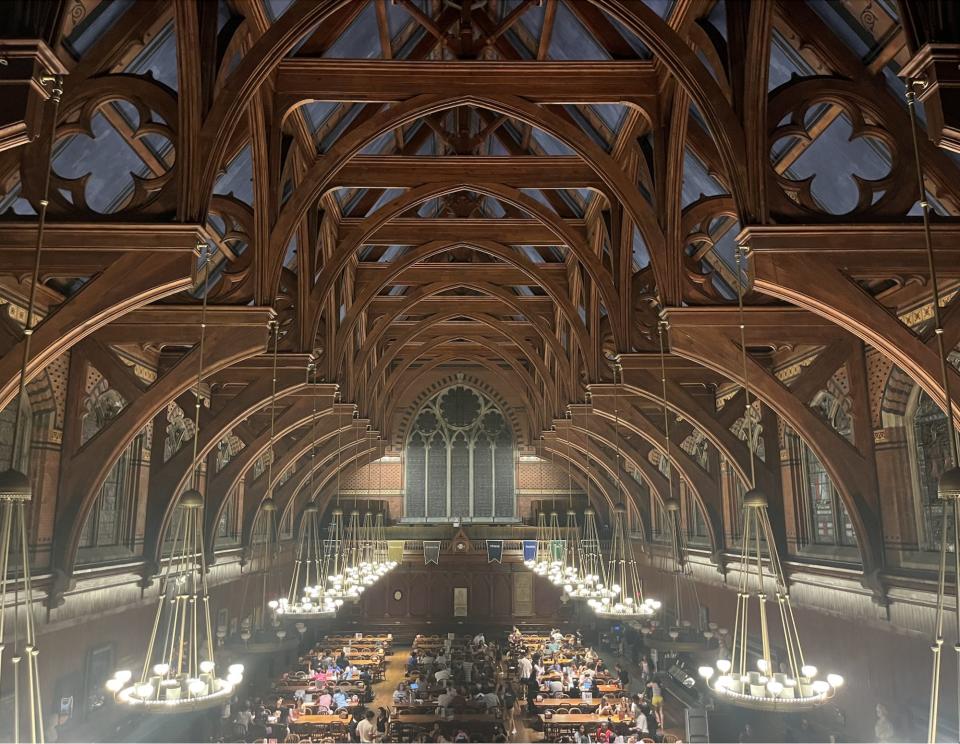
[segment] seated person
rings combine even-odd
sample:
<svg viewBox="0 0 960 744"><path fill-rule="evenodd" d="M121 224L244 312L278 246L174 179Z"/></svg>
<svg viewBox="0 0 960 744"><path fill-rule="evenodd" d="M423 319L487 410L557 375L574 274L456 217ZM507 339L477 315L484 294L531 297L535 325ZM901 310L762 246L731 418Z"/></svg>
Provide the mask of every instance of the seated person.
<svg viewBox="0 0 960 744"><path fill-rule="evenodd" d="M342 649L336 660L335 666L340 669L345 669L349 665L349 661Z"/></svg>
<svg viewBox="0 0 960 744"><path fill-rule="evenodd" d="M410 695L409 691L405 682L401 681L397 687L393 694L393 700L394 704L403 703L407 703L409 699Z"/></svg>
<svg viewBox="0 0 960 744"><path fill-rule="evenodd" d="M437 682L444 682L450 679L452 675L451 669L444 667L437 670L434 675Z"/></svg>
<svg viewBox="0 0 960 744"><path fill-rule="evenodd" d="M439 666L445 666L447 663L447 658L445 655L443 650L441 650L437 657L432 661Z"/></svg>
<svg viewBox="0 0 960 744"><path fill-rule="evenodd" d="M562 679L555 678L550 680L547 684L548 692L552 694L560 692L563 692L564 687Z"/></svg>
<svg viewBox="0 0 960 744"><path fill-rule="evenodd" d="M419 663L418 651L412 650L407 662L407 669L408 673L412 671Z"/></svg>
<svg viewBox="0 0 960 744"><path fill-rule="evenodd" d="M592 677L590 672L588 671L583 674L580 680L580 687L582 691L592 691L594 686Z"/></svg>
<svg viewBox="0 0 960 744"><path fill-rule="evenodd" d="M462 662L462 667L464 679L465 682L470 683L472 680L474 663L468 659Z"/></svg>
<svg viewBox="0 0 960 744"><path fill-rule="evenodd" d="M452 703L457 698L456 692L452 686L447 686L445 690L438 698L438 707L445 709L452 707Z"/></svg>
<svg viewBox="0 0 960 744"><path fill-rule="evenodd" d="M579 686L579 680L575 677L574 677L569 687L568 692L568 697L573 698L581 698L581 690Z"/></svg>
<svg viewBox="0 0 960 744"><path fill-rule="evenodd" d="M329 688L325 688L320 695L315 698L315 703L319 709L324 707L330 709L332 705L333 699Z"/></svg>
<svg viewBox="0 0 960 744"><path fill-rule="evenodd" d="M338 689L334 694L332 700L333 704L331 707L332 710L338 710L345 707L349 704L349 699L343 691Z"/></svg>

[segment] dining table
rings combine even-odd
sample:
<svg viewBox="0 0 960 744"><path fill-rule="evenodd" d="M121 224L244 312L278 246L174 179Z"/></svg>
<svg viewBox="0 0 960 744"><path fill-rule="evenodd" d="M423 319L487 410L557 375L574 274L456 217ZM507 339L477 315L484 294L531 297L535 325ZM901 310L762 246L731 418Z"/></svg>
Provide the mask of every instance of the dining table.
<svg viewBox="0 0 960 744"><path fill-rule="evenodd" d="M563 734L578 729L582 724L591 736L595 732L595 728L610 721L614 726L625 725L630 726L634 721L631 717L603 715L593 713L567 714L555 713L548 718L545 714L540 714L539 718L543 725L544 735L547 740L554 740Z"/></svg>

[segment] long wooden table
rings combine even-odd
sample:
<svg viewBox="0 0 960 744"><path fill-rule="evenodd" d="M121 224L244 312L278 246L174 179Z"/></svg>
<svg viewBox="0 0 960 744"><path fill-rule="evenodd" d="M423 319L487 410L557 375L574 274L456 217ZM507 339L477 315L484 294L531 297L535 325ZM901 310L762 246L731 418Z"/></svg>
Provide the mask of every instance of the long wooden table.
<svg viewBox="0 0 960 744"><path fill-rule="evenodd" d="M633 724L633 719L628 717L593 714L563 714L555 713L549 719L542 713L539 717L544 727L545 738L549 740L558 736L563 732L576 729L582 725L588 728L588 732L593 734L589 729L610 722L615 725L629 725Z"/></svg>
<svg viewBox="0 0 960 744"><path fill-rule="evenodd" d="M599 708L602 703L602 698L592 698L588 700L584 700L580 698L545 698L541 701L534 701L534 705L539 710L555 708L585 707L588 708Z"/></svg>

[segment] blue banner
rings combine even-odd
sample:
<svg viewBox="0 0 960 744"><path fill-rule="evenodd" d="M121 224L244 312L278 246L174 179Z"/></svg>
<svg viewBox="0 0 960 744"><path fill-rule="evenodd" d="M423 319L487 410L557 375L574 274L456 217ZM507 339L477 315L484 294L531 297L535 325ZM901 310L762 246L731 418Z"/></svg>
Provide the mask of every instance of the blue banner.
<svg viewBox="0 0 960 744"><path fill-rule="evenodd" d="M525 562L532 561L536 561L537 555L537 540L523 540L523 557Z"/></svg>
<svg viewBox="0 0 960 744"><path fill-rule="evenodd" d="M503 540L491 540L489 539L485 542L487 543L488 563L493 562L502 563L503 544Z"/></svg>

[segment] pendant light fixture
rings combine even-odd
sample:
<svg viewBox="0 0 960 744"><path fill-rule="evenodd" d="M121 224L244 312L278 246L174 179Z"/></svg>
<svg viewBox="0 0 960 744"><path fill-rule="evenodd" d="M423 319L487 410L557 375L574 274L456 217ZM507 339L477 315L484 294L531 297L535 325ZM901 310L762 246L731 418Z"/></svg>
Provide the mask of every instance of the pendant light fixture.
<svg viewBox="0 0 960 744"><path fill-rule="evenodd" d="M397 565L396 561L391 560L389 556L389 549L385 529L385 517L382 505L380 510L376 516L375 531L376 559L377 565L381 567L380 571L384 574L395 569ZM383 504L383 458L378 459L378 480L379 478L378 494ZM377 451L386 453L386 447L384 443Z"/></svg>
<svg viewBox="0 0 960 744"><path fill-rule="evenodd" d="M0 473L0 598L13 597L12 623L7 624L6 607L0 607L0 695L6 696L3 673L7 663L5 656L9 652L12 686L11 733L15 742L20 742L22 717L27 717L31 742L44 742L43 716L38 665L39 650L37 645L27 523L27 510L32 501L32 489L29 478L30 435L23 437L26 452L18 453L18 446L24 433L24 415L29 406L26 389L32 337L35 327L36 301L48 201L51 164L59 105L63 91L60 76L42 76L40 84L50 88L51 126L48 155L39 205L33 269L24 330L23 352L16 407L9 468ZM16 462L16 454L27 455L27 460L21 463ZM11 581L11 565L15 568Z"/></svg>
<svg viewBox="0 0 960 744"><path fill-rule="evenodd" d="M592 477L592 459L590 453L591 442L590 427L590 417L588 414L586 425L586 440L585 455L587 468L586 479L586 506L584 510L584 521L582 535L580 542L581 558L581 583L575 586L571 594L574 598L587 600L588 604L592 601L597 601L608 595L607 588L606 566L602 553L596 520L596 515L592 505L591 493Z"/></svg>
<svg viewBox="0 0 960 744"><path fill-rule="evenodd" d="M241 605L242 622L240 636L245 651L256 653L269 653L278 650L278 640L281 645L288 634L272 611L274 600L267 601L267 594L273 574L272 569L277 547L276 516L276 503L273 496L273 476L276 457L275 447L276 427L278 350L280 330L278 321L274 319L269 322L272 338L272 388L270 400L270 434L267 452L269 456L265 474L266 494L257 511L251 531L250 567L244 587ZM256 598L250 608L252 612L247 615L247 598L252 587Z"/></svg>
<svg viewBox="0 0 960 744"><path fill-rule="evenodd" d="M307 364L307 382L312 381L314 386L309 484L310 502L302 514L298 537L298 544L287 596L270 602L270 606L279 617L300 622L305 620L334 616L338 607L337 600L327 597L326 592L330 556L325 547L320 521L320 512L315 500L315 477L317 444L319 437L319 424L317 376L318 367L314 359Z"/></svg>
<svg viewBox="0 0 960 744"><path fill-rule="evenodd" d="M624 505L620 461L621 457L617 377L619 363L614 366L614 394L616 475L618 502L614 507L614 518L607 577L610 589L606 595L588 602L601 618L635 618L649 616L655 613L660 606L659 602L649 597L645 598L633 547L629 540L628 517L627 509Z"/></svg>
<svg viewBox="0 0 960 744"><path fill-rule="evenodd" d="M706 650L714 634L713 630L700 631L700 605L698 593L690 572L687 556L685 535L681 521L680 502L674 497L673 464L669 457L670 447L670 415L667 390L665 333L668 329L667 321L662 318L658 320L658 333L661 381L661 394L664 434L664 446L663 455L668 461L668 494L663 504L670 541L670 559L672 563L673 580L672 615L664 622L652 620L641 629L645 644L661 652L678 653L689 653Z"/></svg>
<svg viewBox="0 0 960 744"><path fill-rule="evenodd" d="M526 565L539 575L546 576L549 570L550 560L549 531L546 514L544 510L544 488L543 467L545 447L543 434L541 436L538 457L538 489L540 497L536 531L535 535L537 547L535 561L526 561Z"/></svg>
<svg viewBox="0 0 960 744"><path fill-rule="evenodd" d="M549 559L546 576L555 586L562 586L564 582L564 575L563 571L565 551L565 547L560 525L558 513L553 503L550 513L548 531Z"/></svg>
<svg viewBox="0 0 960 744"><path fill-rule="evenodd" d="M934 636L931 646L933 654L928 724L928 742L933 743L937 739L944 630L948 604L952 604L956 636L960 639L960 593L957 588L960 571L960 551L955 547L960 534L960 462L950 380L950 351L944 341L938 277L931 233L930 216L931 206L926 195L924 168L920 157L915 88L927 86L926 80L908 80L906 98L910 119L919 195L919 202L922 212L925 247L932 294L932 311L942 383L946 402L945 410L950 458L950 466L941 475L938 484L938 496L942 506L939 553L936 609L934 621ZM956 713L960 716L960 640L954 645L957 666L955 683L957 690ZM950 546L954 546L952 559L954 578L952 593L947 584L947 556ZM959 721L953 720L950 725L955 727Z"/></svg>
<svg viewBox="0 0 960 744"><path fill-rule="evenodd" d="M769 520L767 496L756 487L756 478L751 395L748 380L741 261L745 256L745 248L741 246L736 249L736 264L742 372L741 383L745 398L744 412L750 461L751 488L743 496L743 514L744 518L736 612L729 658L718 659L713 666L701 666L698 671L717 698L741 707L785 712L798 711L816 707L830 700L844 681L840 675L831 674L821 677L817 668L805 660L784 574ZM752 617L751 604L756 599L761 654L754 666L749 663L750 628ZM774 664L771 630L771 614L778 618L786 654L778 668ZM773 585L776 611L768 612L767 591ZM770 559L765 567L764 552Z"/></svg>
<svg viewBox="0 0 960 744"><path fill-rule="evenodd" d="M329 585L324 592L325 596L335 602L339 601L341 605L346 599L351 598L347 573L346 528L343 511L340 504L341 494L342 446L342 425L339 408L337 408L336 483L336 500L328 532L327 547L324 551L329 550L328 572L328 581ZM339 391L335 397L335 402L339 400Z"/></svg>
<svg viewBox="0 0 960 744"><path fill-rule="evenodd" d="M573 505L572 446L568 440L567 447L568 507L564 532L565 538L565 551L562 575L562 583L564 591L568 596L575 596L574 590L581 585L582 579L581 569L582 561L577 515Z"/></svg>
<svg viewBox="0 0 960 744"><path fill-rule="evenodd" d="M131 685L132 673L126 670L118 671L106 684L107 689L115 694L118 702L139 710L156 713L175 713L218 705L231 696L234 689L243 679L243 665L232 664L225 679L217 676L214 655L204 539L204 499L200 489L206 487L201 476L203 459L198 456L207 306L210 251L204 244L200 257L203 267L200 289L203 293L198 350L198 372L196 381L192 469L192 487L181 494L177 507L179 515L170 556L163 573L157 610L145 653L142 671L136 682Z"/></svg>

